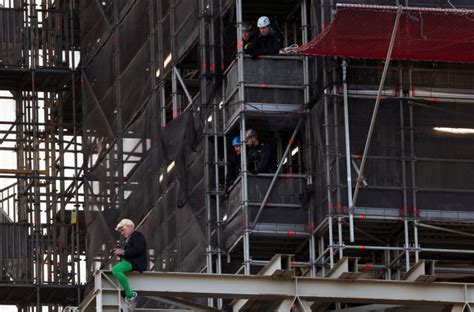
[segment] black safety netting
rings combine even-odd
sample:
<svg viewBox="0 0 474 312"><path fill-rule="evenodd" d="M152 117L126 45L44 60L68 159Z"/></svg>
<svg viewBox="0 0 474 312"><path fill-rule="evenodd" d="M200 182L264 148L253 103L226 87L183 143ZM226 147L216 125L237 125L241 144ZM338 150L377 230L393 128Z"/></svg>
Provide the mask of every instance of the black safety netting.
<svg viewBox="0 0 474 312"><path fill-rule="evenodd" d="M144 44L149 37L150 30L149 25L149 3L146 1L139 1L134 4L132 9L120 25L119 24L118 35L119 40L118 44L120 52L120 72L124 72L126 67L137 67L132 65L132 60L136 58L141 59L144 61L149 61L149 57L145 57L138 54L138 51L145 48Z"/></svg>
<svg viewBox="0 0 474 312"><path fill-rule="evenodd" d="M116 73L114 65L114 59L110 56L115 54L116 48L113 41L115 40L115 35L105 42L101 49L89 63L83 67L83 80L87 80L82 84L88 84L93 92L96 99L96 101L101 101L112 88L116 78ZM107 114L113 116L113 109L105 106L104 110Z"/></svg>
<svg viewBox="0 0 474 312"><path fill-rule="evenodd" d="M160 164L157 157L157 134L160 128L156 123L156 110L150 104L141 115L135 121L122 136L122 143L123 153L122 157L123 163L124 177L127 182L124 187L124 200L125 204L123 214L134 220L142 220L148 209L141 209L138 207L152 207L154 203L161 193L161 187L156 176L156 169Z"/></svg>
<svg viewBox="0 0 474 312"><path fill-rule="evenodd" d="M301 108L304 104L304 94L303 87L304 83L303 70L303 58L299 57L268 57L256 59L245 57L244 62L245 96L246 110L258 115L263 119L267 119L264 115L275 114L283 115L301 111ZM238 98L238 62L233 62L226 71L224 86L226 95L225 115L228 122L240 112L242 103Z"/></svg>
<svg viewBox="0 0 474 312"><path fill-rule="evenodd" d="M203 151L194 127L194 113L190 111L183 114L162 130L156 123L154 108L150 105L121 137L122 153L120 158L114 150L115 146L105 155L103 160L85 176L89 185L86 216L88 223L89 246L88 251L91 258L107 254L118 238L113 229L120 218L127 217L137 223L144 222L137 228L147 231L147 243L150 250L150 269L197 271L202 263L198 262L204 258L205 227L207 223L204 201L205 193L203 167ZM117 167L110 167L110 163L121 163L121 172L116 171ZM153 232L149 229L154 228L157 232Z"/></svg>
<svg viewBox="0 0 474 312"><path fill-rule="evenodd" d="M112 2L106 2L107 6L101 7L98 1L89 0L89 1L80 1L80 14L81 44L81 60L84 62L89 62L97 51L102 47L104 42L110 34L111 29L110 24L113 23L113 16L107 8L111 9L113 12ZM105 12L109 12L109 14L105 16Z"/></svg>
<svg viewBox="0 0 474 312"><path fill-rule="evenodd" d="M174 38L176 46L175 49L178 58L188 52L191 45L197 40L199 32L198 24L199 12L199 1L189 1L181 0L175 2L173 10L170 11L170 14L174 14L174 22L176 23L175 27ZM203 2L205 8L209 1L207 0Z"/></svg>
<svg viewBox="0 0 474 312"><path fill-rule="evenodd" d="M149 41L147 41L132 62L120 76L120 102L122 110L122 123L121 127L125 127L128 122L132 119L134 114L141 106L146 98L150 96L150 91L151 87L150 80L150 64Z"/></svg>
<svg viewBox="0 0 474 312"><path fill-rule="evenodd" d="M455 65L448 68L426 69L421 66L415 70L402 69L389 73L371 141L365 170L355 211L362 214L385 216L398 216L406 213L430 219L467 219L472 208L473 193L472 162L465 156L472 154L473 138L469 131L474 128L472 104L455 101L471 93L474 81ZM347 179L344 125L344 111L343 98L339 96L328 96L319 101L312 110L313 130L313 139L318 145L317 157L313 158L316 197L312 198L317 204L318 217L321 221L330 211L347 211ZM375 98L349 97L348 104L351 156L350 163L352 179L352 189L354 190L375 102ZM381 70L368 67L356 67L349 71L349 94L376 94L376 85L369 82L381 76ZM411 76L411 84L403 79L401 85L395 77L401 74ZM403 100L395 98L403 88L411 97ZM322 153L327 143L327 157ZM467 133L455 133L464 129Z"/></svg>
<svg viewBox="0 0 474 312"><path fill-rule="evenodd" d="M108 148L110 143L113 142L114 135L116 131L114 125L113 114L106 115L106 108L108 101L104 101L103 105L99 104L96 100L86 78L83 78L82 88L83 108L84 116L83 123L86 130L87 136L86 135L87 146L84 150L86 155L94 151L98 154ZM106 99L110 99L107 96Z"/></svg>
<svg viewBox="0 0 474 312"><path fill-rule="evenodd" d="M22 55L22 41L24 41L22 27L24 22L23 13L19 10L0 8L0 25L2 25L2 31L0 31L0 65L19 65L24 63L24 58Z"/></svg>
<svg viewBox="0 0 474 312"><path fill-rule="evenodd" d="M0 7L0 23L1 27L0 36L0 65L12 67L25 69L32 65L32 60L36 59L35 65L44 69L55 67L70 68L74 67L71 61L71 52L73 47L78 45L78 40L79 36L72 35L72 31L76 31L79 27L76 12L69 4L63 3L57 3L54 7L48 6L43 2L37 4L37 10L30 13L30 8L27 3L9 1ZM36 77L38 80L37 89L41 84L41 74ZM13 75L9 77L11 83L18 78ZM32 49L37 51L35 58L32 58ZM12 84L6 88L13 88Z"/></svg>
<svg viewBox="0 0 474 312"><path fill-rule="evenodd" d="M3 240L0 246L0 266L2 269L0 277L0 280L6 282L31 282L33 277L33 263L29 260L32 256L33 250L30 240L28 240L29 232L29 224L16 224L0 223L0 234Z"/></svg>

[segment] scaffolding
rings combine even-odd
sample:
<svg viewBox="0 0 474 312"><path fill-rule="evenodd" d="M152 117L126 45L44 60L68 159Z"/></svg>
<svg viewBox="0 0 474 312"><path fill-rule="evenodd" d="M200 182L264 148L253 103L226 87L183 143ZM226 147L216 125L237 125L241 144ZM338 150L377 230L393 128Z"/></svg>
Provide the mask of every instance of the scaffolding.
<svg viewBox="0 0 474 312"><path fill-rule="evenodd" d="M242 46L242 23L267 14L285 34L285 44L302 43L324 31L332 19L338 1L259 1L258 5L239 0L102 1L80 2L82 70L84 178L87 272L89 279L97 269L108 269L113 262L111 251L119 238L113 228L122 217L131 218L147 239L149 267L151 271L225 273L249 275L258 273L277 253L294 255L291 265L297 274L306 277L329 277L345 258L357 259L354 271L369 279L401 280L425 260L437 259L436 272L446 281L472 276L470 239L473 235L471 159L472 138L437 134L435 127L471 128L472 65L419 62L386 62L385 72L381 61L295 56L269 56L253 59L245 55ZM276 158L273 173L255 174L248 171L246 144L242 144L240 176L228 191L225 185L231 137L239 135L243 139L248 129L256 129L264 143L272 144ZM371 143L366 145L371 113L376 100L380 105ZM216 296L207 300L205 295L196 302L221 309L229 303ZM170 306L143 297L138 304L146 309ZM342 308L347 300L329 302L325 308ZM378 1L379 4L404 4L397 1Z"/></svg>
<svg viewBox="0 0 474 312"><path fill-rule="evenodd" d="M75 1L2 1L0 9L0 19L2 23L0 46L0 83L2 105L5 109L0 119L1 130L0 147L3 162L0 171L0 178L4 186L0 191L0 230L2 241L0 252L0 304L15 304L20 311L39 311L46 305L54 312L64 305L80 303L81 262L85 248L80 225L83 201L81 176L82 172L81 139L79 92L80 79L77 69L79 41L77 8ZM14 164L8 167L8 153L15 155Z"/></svg>
<svg viewBox="0 0 474 312"><path fill-rule="evenodd" d="M329 261L329 268L333 267L335 260L347 255L364 258L364 254L369 255L365 269L377 271L374 276L387 279L398 279L421 259L438 259L439 271L453 272L448 266L460 266L472 253L468 241L472 233L472 214L469 210L470 180L469 176L461 174L470 161L446 146L464 138L436 133L437 129L445 127L468 127L469 122L461 116L469 116L473 80L467 78L472 66L445 65L422 63L398 62L387 71L386 81L380 64L369 61L346 60L332 61L323 60L323 82L324 94L313 109L313 117L322 124L314 133L327 147L325 155L320 155L317 164L327 173L317 184L322 192L326 190L327 196L320 198L319 207L327 206L328 214L319 209L320 230L318 267L324 268L324 263ZM382 104L382 112L374 113L377 118L372 146L363 136L369 128L371 111L379 100ZM466 262L463 268L453 269L468 273L471 269ZM321 20L325 20L328 12L321 6ZM364 171L363 164L366 160L370 167ZM357 195L353 191L359 192L359 202L353 202ZM337 224L337 231L333 231L332 222ZM461 227L466 231L455 231Z"/></svg>

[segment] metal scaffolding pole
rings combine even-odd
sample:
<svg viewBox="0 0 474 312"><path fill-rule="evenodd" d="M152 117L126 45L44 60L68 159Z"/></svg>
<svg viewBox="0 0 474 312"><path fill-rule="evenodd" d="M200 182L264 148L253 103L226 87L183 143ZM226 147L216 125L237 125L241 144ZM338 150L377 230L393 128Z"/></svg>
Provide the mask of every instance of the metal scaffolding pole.
<svg viewBox="0 0 474 312"><path fill-rule="evenodd" d="M214 160L214 182L216 194L216 205L215 209L216 219L216 242L215 251L217 255L216 270L217 275L222 273L222 257L223 253L221 248L222 246L222 239L221 235L222 231L222 208L221 204L222 200L220 182L219 149L219 141L220 137L219 132L219 108L218 103L216 103L214 99L212 105L213 126ZM211 44L211 64L216 64L217 60L216 55L216 40L215 27L216 29L215 20L215 14L216 2L212 0L211 9L210 36ZM217 299L217 308L222 310L223 304L222 299ZM216 74L214 65L214 73L212 81L214 82L212 84L215 88L217 84ZM220 0L218 8L220 8L221 2ZM217 53L221 53L220 49Z"/></svg>
<svg viewBox="0 0 474 312"><path fill-rule="evenodd" d="M382 90L384 86L391 58L399 23L402 10L402 6L398 6L397 13L393 28L390 42L386 57L383 71L377 94L376 102L375 103L371 121L367 136L366 144L365 145L358 176L356 180L356 185L352 201L352 204L349 208L349 214L352 215L355 207L357 203L357 199L360 187L360 183L362 183L368 152L370 145L378 111L381 97ZM350 232L353 232L354 223L352 218L350 218Z"/></svg>
<svg viewBox="0 0 474 312"><path fill-rule="evenodd" d="M206 228L206 273L214 273L214 265L213 261L214 247L212 243L213 228L214 226L212 208L212 192L211 187L213 179L211 179L211 160L216 154L211 155L210 150L211 146L210 142L212 125L206 123L204 127L204 179L206 187L205 202L207 219ZM207 67L202 64L208 64L208 51L209 45L207 41L207 35L206 6L204 0L199 0L199 40L200 74L200 95L202 108L206 114L209 112L209 101L207 89L208 84ZM213 307L215 302L212 298L208 298L208 306Z"/></svg>
<svg viewBox="0 0 474 312"><path fill-rule="evenodd" d="M243 214L244 221L243 240L243 260L244 272L247 276L251 274L250 267L251 258L250 253L250 225L248 207L248 186L247 157L247 151L245 142L246 134L246 117L244 112L245 110L245 91L244 68L244 57L242 31L243 22L242 13L242 0L236 0L235 4L236 6L237 44L238 81L238 102L241 107L240 120L240 134L242 143L241 154L241 210Z"/></svg>
<svg viewBox="0 0 474 312"><path fill-rule="evenodd" d="M306 157L304 158L305 162L306 186L308 187L312 187L313 183L311 174L314 169L312 165L312 159L313 161L312 153L313 145L311 139L311 125L310 110L306 106L310 100L310 90L309 79L310 75L309 68L309 57L305 56L303 60L303 72L304 94L304 100L305 108L303 106L305 122L304 152ZM308 42L309 36L308 7L307 0L301 1L301 8L300 12L301 16L302 32L302 43L305 44ZM312 277L316 277L316 268L314 264L316 256L316 240L313 234L308 241L309 257L309 262L311 263L310 274ZM309 229L312 230L314 223L314 208L311 204L308 210L308 221Z"/></svg>
<svg viewBox="0 0 474 312"><path fill-rule="evenodd" d="M408 217L409 219L408 210L407 180L406 173L406 163L405 156L406 158L405 139L405 132L404 109L404 103L403 99L399 99L400 117L400 141L401 151L400 149L402 159L401 160L402 179L403 197L403 204L402 211L404 219L403 221L404 227L404 244L406 249L404 253L405 255L405 266L407 273L410 269L410 261L409 242L409 238ZM400 68L399 73L399 77L398 75L400 85L402 85L403 79L403 72ZM401 97L403 97L403 90L404 89L400 88L399 95Z"/></svg>
<svg viewBox="0 0 474 312"><path fill-rule="evenodd" d="M71 54L72 76L71 88L72 94L73 125L74 155L74 195L75 199L74 206L74 214L71 218L71 223L74 224L75 242L75 250L73 250L72 259L76 269L72 271L75 275L77 284L81 283L82 274L81 269L80 240L79 215L79 186L78 181L80 173L79 174L78 147L78 128L77 113L78 115L76 99L76 79L75 70L76 68L75 45L73 45L73 49ZM75 2L71 0L69 9L70 27L70 35L73 39L75 30L74 25L74 18ZM79 286L77 289L77 299L78 305L81 301L81 292ZM75 217L75 222L72 221Z"/></svg>
<svg viewBox="0 0 474 312"><path fill-rule="evenodd" d="M41 308L40 293L40 287L43 277L43 270L40 239L41 227L41 220L39 180L34 178L33 185L33 196L34 200L32 212L32 219L35 225L34 228L34 237L35 241L34 246L35 277L36 291L36 308L39 312ZM31 98L31 116L33 123L38 122L38 104L37 95L35 87L35 70L37 66L38 58L36 40L36 34L38 30L37 22L36 18L37 14L36 9L36 1L34 0L29 3L29 12L31 17L30 22L30 32L31 48L30 53L31 65L31 79L32 83ZM37 171L40 170L39 165L39 155L37 155L38 139L38 130L36 126L33 126L32 131L32 139L31 143L32 149L32 153L30 157L31 161L30 165L32 169Z"/></svg>
<svg viewBox="0 0 474 312"><path fill-rule="evenodd" d="M419 251L418 232L417 221L418 217L417 198L416 168L416 158L415 145L414 122L414 118L413 105L409 105L409 125L410 129L409 133L410 137L410 143L411 165L411 183L412 191L413 225L413 233L415 261L417 263L419 260ZM409 82L410 90L414 89L413 88L412 77L412 72L410 69L409 74Z"/></svg>
<svg viewBox="0 0 474 312"><path fill-rule="evenodd" d="M345 145L346 168L347 182L347 187L348 207L352 207L352 170L351 161L352 159L351 154L350 139L349 110L347 88L347 62L344 60L342 63L343 76L342 79L343 83L344 105L344 123ZM355 239L354 234L354 227L352 226L349 231L350 237L350 242L353 243ZM353 224L353 214L349 214L349 220L350 224Z"/></svg>
<svg viewBox="0 0 474 312"><path fill-rule="evenodd" d="M324 122L325 140L324 138L325 146L325 159L326 181L326 188L328 211L328 228L329 233L328 242L329 252L330 268L334 267L334 251L333 253L334 244L333 231L334 205L332 197L332 187L330 149L329 140L330 142L329 127L329 103L328 98L326 95L323 100L324 104ZM323 58L323 84L324 86L328 85L327 60ZM325 4L326 0L321 0L321 16L322 24L324 25L326 16L325 9Z"/></svg>
<svg viewBox="0 0 474 312"><path fill-rule="evenodd" d="M177 84L177 77L179 73L175 66L173 66L171 75L172 93L172 118L174 119L178 117L180 112L179 111L179 103Z"/></svg>

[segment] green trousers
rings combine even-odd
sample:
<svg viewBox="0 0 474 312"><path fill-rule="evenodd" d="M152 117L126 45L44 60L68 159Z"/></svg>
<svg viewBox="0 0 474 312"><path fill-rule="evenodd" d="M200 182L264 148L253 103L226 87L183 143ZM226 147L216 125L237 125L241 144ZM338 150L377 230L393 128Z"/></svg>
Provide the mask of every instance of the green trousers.
<svg viewBox="0 0 474 312"><path fill-rule="evenodd" d="M132 265L129 261L123 260L122 260L116 264L112 267L112 272L114 276L118 281L124 290L125 292L125 296L130 299L133 295L131 288L130 288L128 280L125 274L132 271Z"/></svg>

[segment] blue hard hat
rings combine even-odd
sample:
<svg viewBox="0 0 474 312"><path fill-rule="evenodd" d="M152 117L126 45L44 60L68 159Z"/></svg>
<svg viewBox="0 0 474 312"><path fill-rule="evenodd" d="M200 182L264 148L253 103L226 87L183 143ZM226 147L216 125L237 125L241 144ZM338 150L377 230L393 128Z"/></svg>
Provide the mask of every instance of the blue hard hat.
<svg viewBox="0 0 474 312"><path fill-rule="evenodd" d="M233 138L232 141L232 146L240 145L241 141L240 140L240 136L237 136Z"/></svg>

